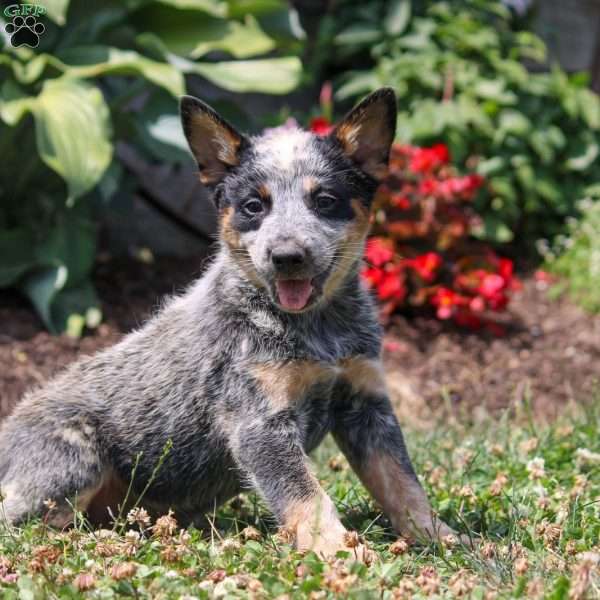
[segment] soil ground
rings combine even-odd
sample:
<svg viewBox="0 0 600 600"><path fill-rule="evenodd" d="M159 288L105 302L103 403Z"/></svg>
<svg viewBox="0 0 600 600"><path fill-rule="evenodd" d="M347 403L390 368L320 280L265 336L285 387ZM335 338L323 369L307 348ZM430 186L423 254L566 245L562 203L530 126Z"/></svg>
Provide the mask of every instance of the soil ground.
<svg viewBox="0 0 600 600"><path fill-rule="evenodd" d="M535 413L549 418L562 411L571 401L590 400L600 371L600 316L589 316L566 299L550 299L546 283L535 281L533 277L522 277L523 289L515 295L508 312L503 317L508 332L502 337L460 331L432 319L395 317L386 335L384 356L390 390L402 417L416 425L426 425L433 411L461 406L467 408L467 414L477 415L478 410L499 410L528 398ZM76 341L65 336L53 337L46 332L30 305L18 293L0 292L0 417L8 412L27 389L39 385L79 356L86 355L114 343L141 323L160 303L162 297L181 289L202 271L202 258L176 259L161 258L149 264L131 259L112 260L97 264L94 277L105 319L99 328Z"/></svg>

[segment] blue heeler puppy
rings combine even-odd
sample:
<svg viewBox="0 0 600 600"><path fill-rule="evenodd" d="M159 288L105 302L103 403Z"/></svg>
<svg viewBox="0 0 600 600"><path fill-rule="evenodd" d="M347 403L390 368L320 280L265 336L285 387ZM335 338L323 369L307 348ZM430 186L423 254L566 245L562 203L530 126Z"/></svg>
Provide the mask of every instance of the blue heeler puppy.
<svg viewBox="0 0 600 600"><path fill-rule="evenodd" d="M329 555L344 547L344 529L334 507L310 469L307 456L330 431L360 478L400 532L432 535L449 534L450 528L434 520L429 502L414 473L387 391L380 359L381 333L372 301L360 283L358 273L369 224L369 207L378 182L385 174L396 121L396 101L392 89L381 89L365 99L325 138L300 130L276 130L251 139L242 135L204 103L189 96L180 102L183 126L203 183L213 188L220 224L220 249L206 273L181 296L173 298L150 321L111 348L76 363L44 387L27 395L0 429L0 481L6 518L14 523L45 512L44 499L55 499L58 507L47 516L57 527L69 523L72 505L95 516L122 502L136 456L141 455L132 488L139 494L149 480L169 439L173 446L142 502L156 514L173 508L181 523L194 522L249 484L260 493L280 523L295 534L297 547Z"/></svg>

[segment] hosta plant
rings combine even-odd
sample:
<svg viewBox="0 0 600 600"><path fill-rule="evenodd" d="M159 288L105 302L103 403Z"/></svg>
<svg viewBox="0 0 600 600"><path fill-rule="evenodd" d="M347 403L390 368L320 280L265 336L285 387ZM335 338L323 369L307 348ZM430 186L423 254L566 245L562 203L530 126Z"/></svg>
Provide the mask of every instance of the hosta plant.
<svg viewBox="0 0 600 600"><path fill-rule="evenodd" d="M189 160L177 113L177 98L186 91L186 81L193 75L231 92L288 93L300 80L299 43L290 32L290 9L280 0L193 0L113 0L91 3L80 0L47 1L38 17L39 44L17 46L13 12L27 5L11 4L0 17L0 113L0 287L16 287L28 296L50 331L80 333L84 325L93 326L100 320L99 306L89 277L95 255L96 235L95 212L104 209L118 190L134 193L137 183L118 160L117 143L132 144L141 155L158 161L179 162Z"/></svg>

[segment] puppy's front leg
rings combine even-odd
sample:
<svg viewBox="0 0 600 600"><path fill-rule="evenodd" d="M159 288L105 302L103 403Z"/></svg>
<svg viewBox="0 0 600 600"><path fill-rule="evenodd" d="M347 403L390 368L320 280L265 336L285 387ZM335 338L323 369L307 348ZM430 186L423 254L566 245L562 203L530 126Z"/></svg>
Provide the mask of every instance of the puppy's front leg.
<svg viewBox="0 0 600 600"><path fill-rule="evenodd" d="M301 550L312 550L321 555L329 556L344 548L344 535L346 531L339 519L332 501L323 490L309 468L307 457L303 450L297 425L292 411L285 409L263 417L255 417L250 421L239 426L235 434L234 453L236 460L252 481L257 490L261 493L280 523L295 534L297 547Z"/></svg>
<svg viewBox="0 0 600 600"><path fill-rule="evenodd" d="M435 519L428 499L417 478L408 455L401 430L387 396L382 369L378 361L365 358L356 358L348 362L344 378L349 385L345 386L344 397L338 399L335 408L332 432L336 441L363 483L387 514L396 530L409 535L436 537L454 533L447 525Z"/></svg>

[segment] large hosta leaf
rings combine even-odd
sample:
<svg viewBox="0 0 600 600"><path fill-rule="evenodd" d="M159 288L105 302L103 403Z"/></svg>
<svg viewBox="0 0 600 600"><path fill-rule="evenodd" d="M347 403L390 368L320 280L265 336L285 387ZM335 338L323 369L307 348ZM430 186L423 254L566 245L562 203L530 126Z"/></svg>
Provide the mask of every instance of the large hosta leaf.
<svg viewBox="0 0 600 600"><path fill-rule="evenodd" d="M81 335L84 325L92 328L97 326L101 319L101 313L97 296L91 282L86 281L75 287L65 287L67 276L67 269L63 266L47 268L30 274L24 278L20 285L20 289L28 296L50 332L56 334L65 332L74 338Z"/></svg>
<svg viewBox="0 0 600 600"><path fill-rule="evenodd" d="M61 26L65 24L66 20L66 16L69 6L70 0L43 0L43 6L45 7L48 17L52 20L57 24Z"/></svg>
<svg viewBox="0 0 600 600"><path fill-rule="evenodd" d="M186 60L187 70L201 75L213 83L225 89L236 92L260 92L274 94L284 94L293 90L300 82L302 68L300 60L295 57L278 58L238 61L227 61L215 63L193 63Z"/></svg>
<svg viewBox="0 0 600 600"><path fill-rule="evenodd" d="M139 141L144 148L150 152L155 159L168 162L189 162L189 149L181 125L177 102L164 92L157 90L146 103L143 108L134 115L134 127L139 137Z"/></svg>
<svg viewBox="0 0 600 600"><path fill-rule="evenodd" d="M46 81L33 107L36 126L36 136L38 151L43 161L66 180L69 195L68 203L73 204L76 199L93 188L100 179L111 161L113 149L110 139L110 122L108 108L100 91L96 88L81 81L68 78L62 78Z"/></svg>
<svg viewBox="0 0 600 600"><path fill-rule="evenodd" d="M0 235L0 287L16 286L29 297L48 329L54 333L67 331L72 335L79 335L84 325L92 327L99 323L100 317L97 299L88 277L93 264L96 247L96 227L86 218L82 218L70 210L60 216L56 227L46 232L42 239L38 239L30 228L4 231Z"/></svg>
<svg viewBox="0 0 600 600"><path fill-rule="evenodd" d="M71 77L88 78L112 74L133 75L139 75L158 86L162 87L168 91L174 96L182 95L185 91L185 85L182 74L171 65L155 61L147 58L134 51L115 48L106 46L95 45L67 49L57 53L58 58L68 69L68 73Z"/></svg>
<svg viewBox="0 0 600 600"><path fill-rule="evenodd" d="M219 0L157 0L158 3L174 7L178 9L192 9L206 12L214 16L225 17L227 13L227 3Z"/></svg>
<svg viewBox="0 0 600 600"><path fill-rule="evenodd" d="M254 17L248 15L243 24L236 21L224 21L224 31L212 39L207 36L202 36L201 41L196 45L191 54L195 58L216 50L221 50L230 54L236 58L247 58L267 53L275 47L275 41L265 34Z"/></svg>

